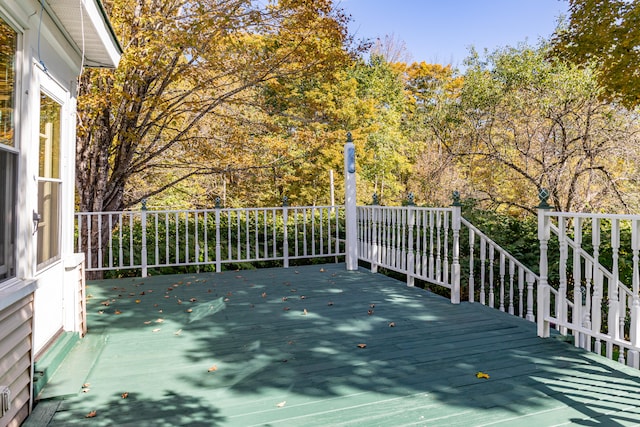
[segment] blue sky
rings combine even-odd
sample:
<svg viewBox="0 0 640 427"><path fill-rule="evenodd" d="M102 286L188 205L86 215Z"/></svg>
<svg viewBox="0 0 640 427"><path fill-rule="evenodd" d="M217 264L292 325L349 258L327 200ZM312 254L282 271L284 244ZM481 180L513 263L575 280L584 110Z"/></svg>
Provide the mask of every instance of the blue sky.
<svg viewBox="0 0 640 427"><path fill-rule="evenodd" d="M471 45L482 54L486 47L490 52L499 47L512 46L525 41L531 44L536 44L540 37L547 38L554 32L558 16L567 14L568 0L336 0L336 4L353 18L349 26L350 32L358 38L374 38L393 34L396 39L404 41L413 61L425 61L431 63L451 64L461 67Z"/></svg>

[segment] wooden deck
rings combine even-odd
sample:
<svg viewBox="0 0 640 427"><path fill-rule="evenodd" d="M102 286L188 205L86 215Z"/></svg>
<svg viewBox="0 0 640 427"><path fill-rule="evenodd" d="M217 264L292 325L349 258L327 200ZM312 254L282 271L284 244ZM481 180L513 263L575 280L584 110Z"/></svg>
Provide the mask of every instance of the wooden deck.
<svg viewBox="0 0 640 427"><path fill-rule="evenodd" d="M74 349L43 392L41 401L26 424L36 426L429 426L549 426L562 425L605 426L640 425L640 372L578 349L556 338L537 339L534 324L477 304L451 305L447 299L367 271L347 272L343 264L330 265L91 282L88 286L89 334ZM476 378L479 371L489 374L490 379Z"/></svg>

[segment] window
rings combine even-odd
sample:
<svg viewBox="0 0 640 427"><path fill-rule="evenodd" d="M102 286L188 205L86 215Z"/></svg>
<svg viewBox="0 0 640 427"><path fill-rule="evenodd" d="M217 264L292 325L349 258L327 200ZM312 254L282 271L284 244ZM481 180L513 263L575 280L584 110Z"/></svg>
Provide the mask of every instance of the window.
<svg viewBox="0 0 640 427"><path fill-rule="evenodd" d="M39 219L37 237L37 268L40 269L52 263L60 258L60 206L61 178L60 173L61 105L46 94L41 92L40 107L40 131L38 189L38 209Z"/></svg>
<svg viewBox="0 0 640 427"><path fill-rule="evenodd" d="M15 276L15 243L16 221L17 152L15 148L14 134L15 94L15 60L17 48L17 34L13 29L0 19L0 283Z"/></svg>

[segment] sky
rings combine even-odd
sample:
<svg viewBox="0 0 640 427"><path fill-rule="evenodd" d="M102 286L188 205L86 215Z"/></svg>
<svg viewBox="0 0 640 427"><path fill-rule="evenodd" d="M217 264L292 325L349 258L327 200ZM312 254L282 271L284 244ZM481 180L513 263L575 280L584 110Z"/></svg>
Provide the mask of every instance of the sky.
<svg viewBox="0 0 640 427"><path fill-rule="evenodd" d="M378 37L383 40L385 35L393 35L395 39L403 41L413 61L430 63L451 64L457 67L463 67L463 61L468 55L468 47L473 46L481 55L486 47L490 52L500 47L515 46L522 41L534 45L542 38L548 38L555 30L559 17L567 15L568 0L336 0L336 4L352 17L352 21L349 25L350 33L355 35L356 39L365 38L374 40Z"/></svg>

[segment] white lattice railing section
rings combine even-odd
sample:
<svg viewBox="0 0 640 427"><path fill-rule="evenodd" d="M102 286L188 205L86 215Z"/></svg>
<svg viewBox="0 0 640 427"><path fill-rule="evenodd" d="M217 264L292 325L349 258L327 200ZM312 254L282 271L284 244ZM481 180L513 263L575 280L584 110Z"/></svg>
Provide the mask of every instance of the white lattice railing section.
<svg viewBox="0 0 640 427"><path fill-rule="evenodd" d="M539 212L539 233L541 250L540 269L544 292L540 292L538 334L548 337L550 325L554 325L564 334L573 334L575 345L638 368L640 347L640 301L639 297L640 265L639 257L640 243L640 216L567 213L550 212L541 208ZM548 268L549 241L558 245L559 255L557 270ZM557 273L557 289L548 285L550 276Z"/></svg>
<svg viewBox="0 0 640 427"><path fill-rule="evenodd" d="M535 314L534 303L539 280L539 276L523 264L465 219L461 217L461 224L468 229L468 246L462 247L463 259L468 259L468 298L470 302L479 301L480 303L510 314L525 318L531 321L535 321Z"/></svg>
<svg viewBox="0 0 640 427"><path fill-rule="evenodd" d="M345 254L343 206L286 207L266 208L191 210L82 213L76 213L76 251L86 253L86 271L139 269L145 277L149 268L214 265L217 272L221 270L222 264L267 261L281 261L286 268L291 260L306 258L333 257Z"/></svg>
<svg viewBox="0 0 640 427"><path fill-rule="evenodd" d="M373 271L380 267L407 275L407 284L412 285L415 278L452 289L455 285L455 277L452 281L450 267L457 263L453 251L455 237L452 210L448 208L396 207L386 207L374 205L358 207L358 224L359 258L370 263ZM452 300L456 298L452 294Z"/></svg>
<svg viewBox="0 0 640 427"><path fill-rule="evenodd" d="M535 322L535 311L536 291L539 277L486 235L460 216L460 207L442 208L429 208L412 206L398 207L369 206L358 207L358 225L359 259L369 263L374 273L380 267L406 275L408 285L413 285L415 279L450 289L452 302L459 302L463 293L467 292L469 302L478 301L485 305ZM461 239L460 227L466 227L468 239ZM461 285L461 278L468 278L467 286Z"/></svg>

